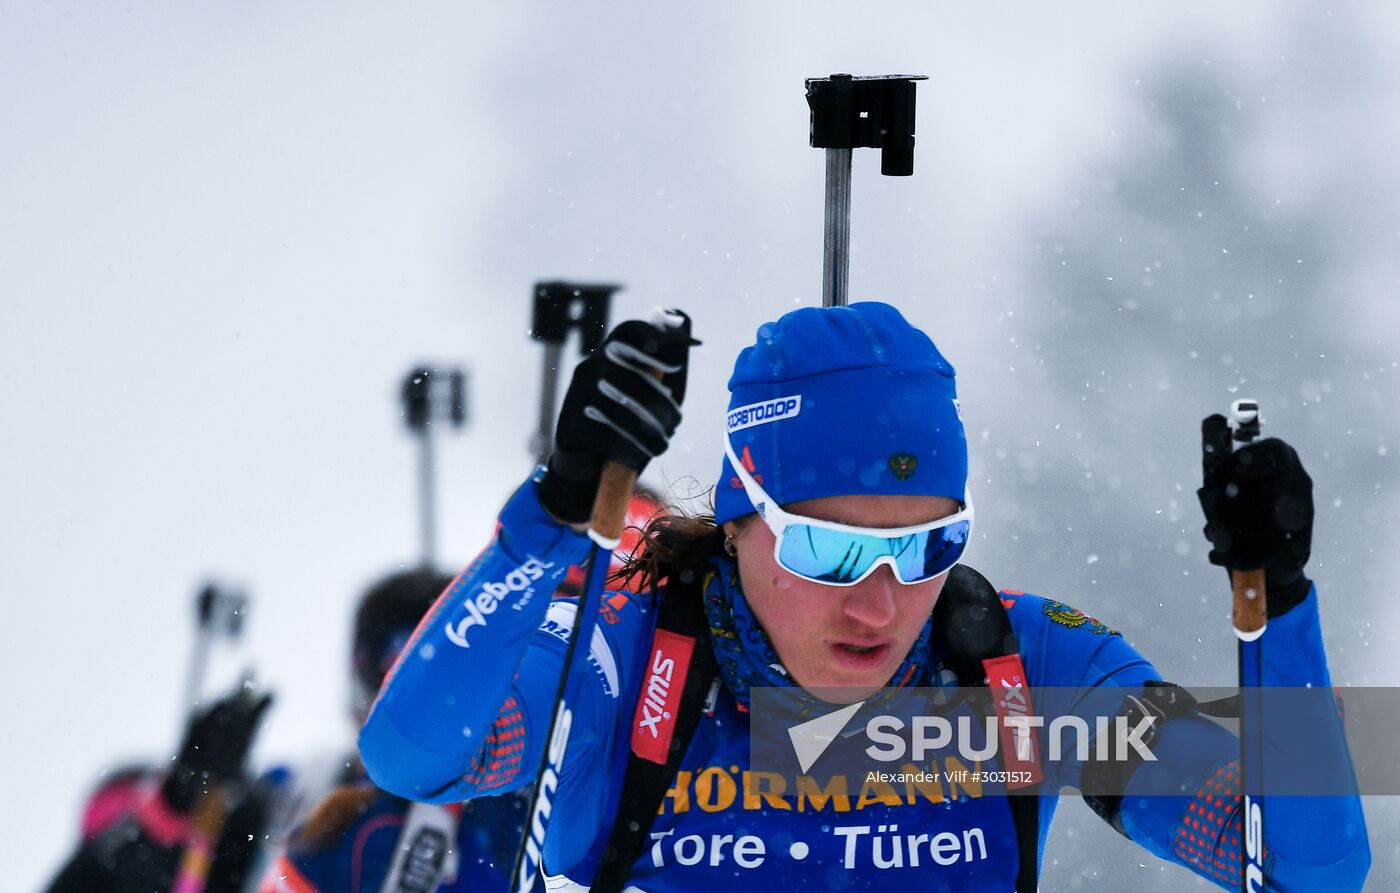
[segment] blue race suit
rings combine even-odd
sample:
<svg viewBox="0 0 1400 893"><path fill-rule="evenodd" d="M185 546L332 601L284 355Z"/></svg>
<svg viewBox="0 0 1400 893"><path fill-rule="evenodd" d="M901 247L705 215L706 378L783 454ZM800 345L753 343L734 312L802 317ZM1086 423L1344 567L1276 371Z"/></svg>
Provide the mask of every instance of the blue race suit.
<svg viewBox="0 0 1400 893"><path fill-rule="evenodd" d="M263 878L259 893L380 893L398 857L405 861L396 869L395 893L462 893L505 890L524 821L526 799L517 792L499 797L481 797L461 806L416 806L363 782L339 788L318 807ZM413 809L435 810L434 821L412 826Z"/></svg>
<svg viewBox="0 0 1400 893"><path fill-rule="evenodd" d="M929 790L835 777L801 777L792 789L778 789L749 767L746 677L722 673L725 684L700 723L628 883L649 893L702 890L737 881L745 888L811 884L810 889L875 890L1012 891L1019 853L1007 799L991 784L937 785ZM539 764L577 605L549 599L564 571L587 553L590 541L550 518L537 500L536 473L504 507L495 539L441 597L403 652L360 734L361 756L375 784L404 797L443 804L511 790L528 783ZM616 810L656 623L653 597L609 593L602 604L573 708L568 749L553 802L543 864L556 885L588 885L597 871ZM1241 828L1234 735L1194 713L1164 723L1152 748L1160 761L1131 777L1120 810L1125 833L1144 848L1226 887L1238 887ZM1005 593L1003 597L1031 686L1140 688L1158 672L1118 634L1060 602L1033 595ZM1270 798L1267 856L1272 890L1358 890L1371 860L1358 796ZM1269 623L1263 679L1266 685L1330 687L1314 591L1305 602ZM1058 803L1057 788L1076 784L1079 765L1067 760L1040 797L1040 852ZM720 558L704 589L709 601L743 604L733 563ZM1339 718L1334 733L1307 739L1326 742L1325 752L1290 756L1350 764ZM740 648L756 648L751 636L738 636Z"/></svg>

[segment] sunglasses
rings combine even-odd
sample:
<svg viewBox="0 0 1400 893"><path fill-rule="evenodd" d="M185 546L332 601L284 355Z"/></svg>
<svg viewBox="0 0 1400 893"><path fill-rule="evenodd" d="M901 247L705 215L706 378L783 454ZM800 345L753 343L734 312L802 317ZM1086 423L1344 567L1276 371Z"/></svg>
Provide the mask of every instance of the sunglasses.
<svg viewBox="0 0 1400 893"><path fill-rule="evenodd" d="M900 528L863 528L788 513L772 499L739 460L726 433L725 450L730 463L739 478L749 500L775 537L774 558L781 567L798 577L831 586L852 586L862 581L883 563L890 566L896 578L905 585L928 581L947 573L961 559L969 539L974 514L969 492L965 492L961 510L954 515L924 524Z"/></svg>

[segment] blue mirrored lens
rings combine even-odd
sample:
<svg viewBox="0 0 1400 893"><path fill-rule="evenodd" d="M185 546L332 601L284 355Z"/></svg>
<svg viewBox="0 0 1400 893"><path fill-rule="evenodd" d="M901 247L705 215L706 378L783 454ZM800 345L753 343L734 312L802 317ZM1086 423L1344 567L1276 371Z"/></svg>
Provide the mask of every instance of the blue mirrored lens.
<svg viewBox="0 0 1400 893"><path fill-rule="evenodd" d="M960 558L965 548L971 525L969 521L961 521L928 532L893 538L851 533L805 524L793 524L785 528L778 554L779 562L788 570L800 576L820 582L849 583L859 579L883 556L892 556L898 569L897 576L903 583L913 583L933 578L949 570Z"/></svg>
<svg viewBox="0 0 1400 893"><path fill-rule="evenodd" d="M964 520L919 536L923 540L922 549L922 566L921 573L913 576L906 575L901 561L901 579L908 582L918 579L930 579L948 571L959 561L965 549L971 528L971 522Z"/></svg>

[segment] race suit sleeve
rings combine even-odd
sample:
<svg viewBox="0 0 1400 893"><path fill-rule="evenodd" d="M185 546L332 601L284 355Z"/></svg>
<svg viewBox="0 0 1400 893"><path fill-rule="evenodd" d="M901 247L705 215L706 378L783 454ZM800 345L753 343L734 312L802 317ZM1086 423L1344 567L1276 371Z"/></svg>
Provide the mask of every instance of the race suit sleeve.
<svg viewBox="0 0 1400 893"><path fill-rule="evenodd" d="M583 560L591 545L588 539L549 517L537 500L537 473L519 489L502 510L495 539L447 589L421 623L390 672L359 736L361 759L374 783L403 798L443 804L512 790L534 779L553 709L566 648L557 628L543 629L553 593L569 567ZM616 691L609 697L603 684L583 685L573 720L566 768L586 760L616 725Z"/></svg>
<svg viewBox="0 0 1400 893"><path fill-rule="evenodd" d="M1225 889L1240 889L1243 823L1238 766L1239 742L1231 732L1197 713L1163 723L1151 748L1158 760L1140 764L1127 783L1119 812L1124 834L1154 854L1182 865ZM1371 862L1366 830L1339 711L1329 710L1303 736L1288 728L1286 717L1265 724L1266 776L1270 766L1329 766L1343 794L1335 796L1269 796L1265 855L1270 890L1360 890ZM1104 686L1140 691L1145 681L1161 679L1156 669L1116 632L1064 604L1033 596L1015 596L1011 615L1026 654L1037 666L1029 673L1037 685L1062 687L1052 697L1102 690ZM1331 690L1314 588L1305 601L1282 616L1270 620L1264 636L1264 686ZM1059 775L1050 780L1053 786L1078 786L1080 763L1070 760L1058 764ZM1077 708L1075 704L1043 705L1046 716Z"/></svg>

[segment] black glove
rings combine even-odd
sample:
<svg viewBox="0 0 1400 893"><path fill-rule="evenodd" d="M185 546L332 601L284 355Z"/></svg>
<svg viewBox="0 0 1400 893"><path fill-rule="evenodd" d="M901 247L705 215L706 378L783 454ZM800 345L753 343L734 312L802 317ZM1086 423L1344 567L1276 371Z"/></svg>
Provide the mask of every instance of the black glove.
<svg viewBox="0 0 1400 893"><path fill-rule="evenodd" d="M1309 558L1314 514L1311 480L1294 449L1282 440L1270 438L1232 450L1232 435L1225 417L1216 413L1202 422L1204 483L1197 493L1207 521L1203 531L1212 545L1209 562L1233 570L1265 569L1269 618L1279 616L1306 598L1311 584L1302 571Z"/></svg>
<svg viewBox="0 0 1400 893"><path fill-rule="evenodd" d="M163 793L167 803L178 811L188 812L203 793L221 783L242 779L244 763L262 718L273 699L271 692L259 693L250 686L240 684L236 690L193 716L189 723L175 763L163 786Z"/></svg>
<svg viewBox="0 0 1400 893"><path fill-rule="evenodd" d="M680 325L664 329L643 321L626 321L615 328L600 347L576 367L558 419L554 448L539 490L542 503L555 517L570 524L588 521L605 461L611 460L640 472L650 460L664 451L681 418L680 405L684 395L690 346L700 344L691 337L689 317L672 309Z"/></svg>

